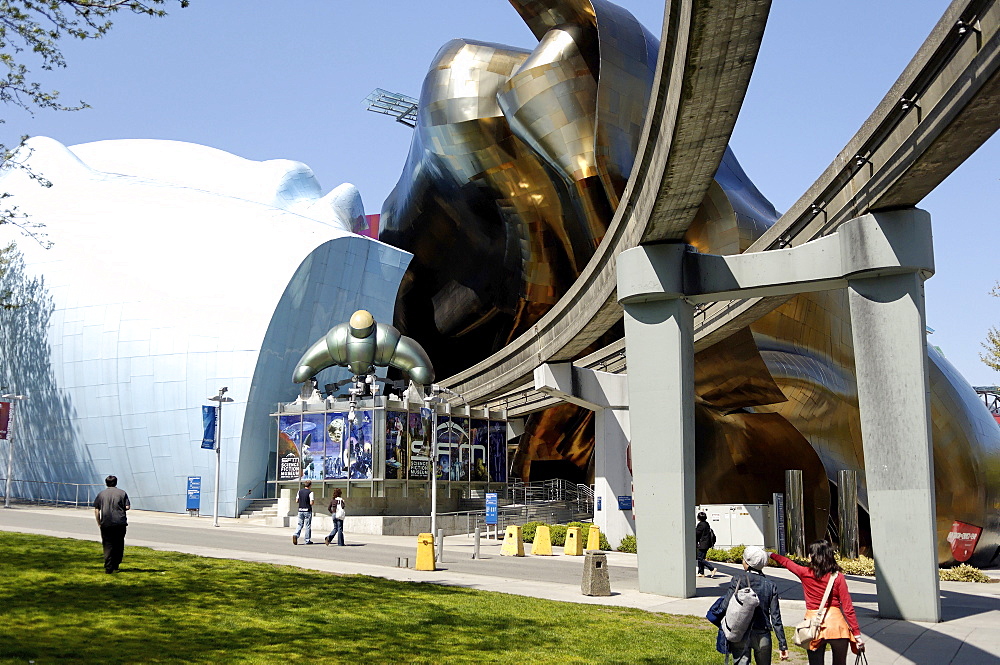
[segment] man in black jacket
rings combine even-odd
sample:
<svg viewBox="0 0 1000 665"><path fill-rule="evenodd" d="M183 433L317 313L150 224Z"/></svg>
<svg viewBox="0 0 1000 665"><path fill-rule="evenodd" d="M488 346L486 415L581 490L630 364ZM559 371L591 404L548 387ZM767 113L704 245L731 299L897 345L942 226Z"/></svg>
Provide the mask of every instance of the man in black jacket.
<svg viewBox="0 0 1000 665"><path fill-rule="evenodd" d="M106 488L97 495L93 503L95 511L95 516L100 528L104 554L104 564L106 573L111 574L118 570L123 557L124 543L127 526L126 511L130 509L130 503L127 493L117 487L117 476L109 475L106 479Z"/></svg>
<svg viewBox="0 0 1000 665"><path fill-rule="evenodd" d="M311 489L311 481L306 480L303 487L297 492L296 501L298 506L297 521L297 529L292 536L292 541L294 545L298 544L299 535L304 535L306 545L312 545L311 537L313 510L315 499L314 493Z"/></svg>
<svg viewBox="0 0 1000 665"><path fill-rule="evenodd" d="M771 663L772 643L770 632L773 629L778 642L781 660L788 660L787 644L781 619L777 586L763 574L762 570L766 564L769 554L760 547L749 546L744 549L743 567L746 572L745 576L735 575L723 600L722 607L728 609L729 602L738 586L749 586L757 595L760 604L755 610L749 629L739 642L728 641L728 649L734 658L734 665L750 665L751 652L755 663Z"/></svg>
<svg viewBox="0 0 1000 665"><path fill-rule="evenodd" d="M707 576L715 578L716 568L707 563L706 558L707 552L715 543L714 533L707 521L707 515L703 512L699 512L697 516L698 520L696 528L696 542L698 573L698 577L704 577L706 567L712 572Z"/></svg>

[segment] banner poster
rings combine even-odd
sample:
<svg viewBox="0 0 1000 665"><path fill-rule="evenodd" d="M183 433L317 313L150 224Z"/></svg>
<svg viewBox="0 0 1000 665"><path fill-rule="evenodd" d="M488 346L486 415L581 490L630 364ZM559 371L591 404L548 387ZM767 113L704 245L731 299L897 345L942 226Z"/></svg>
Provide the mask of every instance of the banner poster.
<svg viewBox="0 0 1000 665"><path fill-rule="evenodd" d="M489 466L490 482L507 482L507 432L506 423L502 421L489 421Z"/></svg>
<svg viewBox="0 0 1000 665"><path fill-rule="evenodd" d="M324 433L326 413L306 413L302 415L301 431L302 474L301 479L306 480L322 480L324 471L323 459L325 452L325 437Z"/></svg>
<svg viewBox="0 0 1000 665"><path fill-rule="evenodd" d="M217 407L204 405L202 406L203 424L203 429L204 433L201 448L215 450L216 446L216 434L217 412Z"/></svg>
<svg viewBox="0 0 1000 665"><path fill-rule="evenodd" d="M451 420L450 416L442 415L438 415L436 423L437 463L436 475L438 480L450 480L452 444L451 427Z"/></svg>
<svg viewBox="0 0 1000 665"><path fill-rule="evenodd" d="M324 460L325 459L324 475L325 479L346 479L348 472L348 458L344 444L347 427L347 418L346 413L330 412L327 419Z"/></svg>
<svg viewBox="0 0 1000 665"><path fill-rule="evenodd" d="M0 402L0 440L6 440L8 437L9 422L11 403L9 402Z"/></svg>
<svg viewBox="0 0 1000 665"><path fill-rule="evenodd" d="M484 482L488 481L488 475L487 460L489 424L487 420L477 419L471 420L469 440L470 440L472 456L471 471L471 480L475 482Z"/></svg>
<svg viewBox="0 0 1000 665"><path fill-rule="evenodd" d="M472 451L469 432L470 422L469 417L453 416L450 419L450 432L451 444L450 455L451 459L450 480L455 481L470 481Z"/></svg>
<svg viewBox="0 0 1000 665"><path fill-rule="evenodd" d="M357 410L355 414L355 421L349 425L350 435L346 443L346 448L349 455L349 479L373 479L373 447L374 443L373 430L374 412L370 410Z"/></svg>
<svg viewBox="0 0 1000 665"><path fill-rule="evenodd" d="M427 435L430 409L420 409L427 412L426 416L418 412L411 412L407 414L407 434L410 454L409 479L420 480L429 480L429 467L428 446L425 442Z"/></svg>
<svg viewBox="0 0 1000 665"><path fill-rule="evenodd" d="M299 436L301 425L301 414L279 416L278 423L278 481L298 480L301 475Z"/></svg>
<svg viewBox="0 0 1000 665"><path fill-rule="evenodd" d="M407 437L406 432L407 412L386 411L385 464L385 480L404 479L407 471Z"/></svg>

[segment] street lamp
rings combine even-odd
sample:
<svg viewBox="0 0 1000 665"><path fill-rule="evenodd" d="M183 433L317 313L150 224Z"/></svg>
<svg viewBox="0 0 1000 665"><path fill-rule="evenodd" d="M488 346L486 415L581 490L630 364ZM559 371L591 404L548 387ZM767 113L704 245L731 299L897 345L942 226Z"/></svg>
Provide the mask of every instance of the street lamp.
<svg viewBox="0 0 1000 665"><path fill-rule="evenodd" d="M214 526L219 527L219 503L220 481L221 451L221 430L222 424L221 420L222 404L235 401L231 398L223 396L228 391L228 387L222 387L219 391L218 395L206 398L211 401L218 402L215 433L215 444L216 460L214 494Z"/></svg>
<svg viewBox="0 0 1000 665"><path fill-rule="evenodd" d="M13 470L13 455L15 414L14 403L12 402L10 408L10 412L7 435L8 443L8 453L7 470L5 482L5 495L4 508L10 508L11 482ZM9 393L0 395L0 398L19 401L24 399L28 396Z"/></svg>

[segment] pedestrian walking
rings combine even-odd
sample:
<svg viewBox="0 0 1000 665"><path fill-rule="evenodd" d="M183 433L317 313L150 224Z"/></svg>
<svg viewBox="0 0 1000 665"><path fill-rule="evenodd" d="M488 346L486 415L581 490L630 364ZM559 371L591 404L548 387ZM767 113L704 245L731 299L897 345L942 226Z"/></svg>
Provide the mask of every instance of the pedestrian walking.
<svg viewBox="0 0 1000 665"><path fill-rule="evenodd" d="M809 620L821 612L821 627L817 638L807 644L809 665L822 665L827 643L833 654L833 665L846 665L848 648L855 652L864 651L864 644L846 581L835 559L832 545L824 539L811 544L809 548L809 566L802 566L779 554L771 553L770 557L777 563L797 576L801 580L806 606L805 620Z"/></svg>
<svg viewBox="0 0 1000 665"><path fill-rule="evenodd" d="M707 562L706 558L708 550L714 546L716 541L716 536L707 521L707 516L705 512L698 512L697 517L698 521L695 532L697 557L697 573L699 577L705 577L705 569L712 571L706 576L715 578L716 568Z"/></svg>
<svg viewBox="0 0 1000 665"><path fill-rule="evenodd" d="M734 659L734 665L749 665L752 657L756 665L769 665L772 661L772 646L771 631L773 630L777 640L782 661L788 659L787 644L781 619L777 586L763 572L769 554L760 547L748 546L744 552L742 564L745 572L744 576L734 575L723 601L720 607L728 608L730 600L739 588L750 588L756 594L759 604L754 610L748 629L741 640L728 641L727 647Z"/></svg>
<svg viewBox="0 0 1000 665"><path fill-rule="evenodd" d="M344 537L343 524L346 513L346 506L340 487L333 490L333 496L328 508L332 518L333 528L329 535L325 536L325 542L328 547L336 535L338 539L337 545L344 546Z"/></svg>
<svg viewBox="0 0 1000 665"><path fill-rule="evenodd" d="M298 540L300 535L304 535L305 545L312 545L311 536L313 511L313 507L315 500L315 496L311 488L311 481L307 479L304 483L304 487L299 490L296 497L298 508L297 528L295 532L292 536L293 545L298 545Z"/></svg>
<svg viewBox="0 0 1000 665"><path fill-rule="evenodd" d="M117 487L118 478L110 474L106 479L106 489L102 490L95 498L93 504L96 519L100 529L103 548L105 573L110 574L117 572L123 558L124 543L127 527L127 518L126 513L130 508L130 502L127 493Z"/></svg>

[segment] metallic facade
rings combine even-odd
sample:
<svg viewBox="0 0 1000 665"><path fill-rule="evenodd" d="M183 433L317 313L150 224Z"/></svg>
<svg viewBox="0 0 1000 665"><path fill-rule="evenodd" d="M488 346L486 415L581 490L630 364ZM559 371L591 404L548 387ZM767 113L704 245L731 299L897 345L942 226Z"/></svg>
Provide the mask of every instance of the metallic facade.
<svg viewBox="0 0 1000 665"><path fill-rule="evenodd" d="M424 344L440 375L449 376L489 356L536 323L574 282L604 236L633 167L652 83L658 43L625 10L602 0L510 0L540 42L531 52L485 43L455 40L440 50L424 82L413 142L401 179L383 207L382 239L415 254L396 299L395 325ZM697 502L767 502L772 492L784 491L784 469L803 470L807 540L837 529L837 516L830 513L839 470L864 470L848 309L843 292L797 296L761 319L696 356ZM973 563L992 559L1000 543L1000 431L964 380L932 349L930 368L940 561L952 560L946 536L954 520L984 528ZM702 251L720 254L743 253L779 217L728 150L684 240ZM592 447L592 417L565 405L533 417L527 425L515 465L524 476L532 475L532 462L569 461L586 473ZM857 489L862 507L867 506L863 480Z"/></svg>

